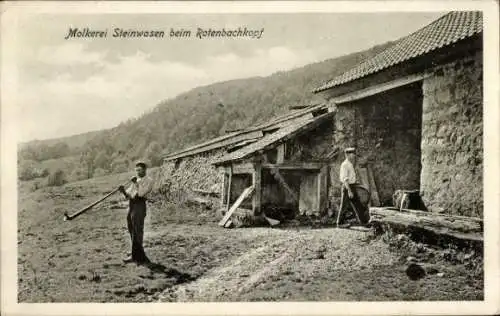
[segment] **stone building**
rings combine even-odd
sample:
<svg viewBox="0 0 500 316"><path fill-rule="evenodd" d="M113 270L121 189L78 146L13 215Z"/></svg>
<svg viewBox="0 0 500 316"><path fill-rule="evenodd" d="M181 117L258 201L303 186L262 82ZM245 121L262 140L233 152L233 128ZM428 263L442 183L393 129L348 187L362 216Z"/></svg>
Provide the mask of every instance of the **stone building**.
<svg viewBox="0 0 500 316"><path fill-rule="evenodd" d="M379 54L317 88L314 92L325 97L325 104L311 106L284 116L262 125L229 134L165 157L169 176L185 165L204 170L180 179L192 187L194 179L211 179L212 189L221 192L221 202L227 206L232 205L247 187L253 186L253 195L240 205L258 214L267 208L280 208L307 214L321 214L338 206L340 191L338 172L343 157L342 150L348 146L358 147L358 169L361 181L377 193L375 201L380 205L391 205L394 190L419 190L428 208L432 211L471 216L482 216L483 209L482 186L482 134L482 17L480 12L451 12L423 28L398 40Z"/></svg>
<svg viewBox="0 0 500 316"><path fill-rule="evenodd" d="M482 12L451 12L423 28L399 40L381 53L319 87L314 92L323 94L330 105L336 107L335 132L332 141L338 146L356 146L363 160L372 166L381 201L387 204L395 189L420 189L424 201L430 210L452 214L475 216L483 216L483 142L483 91Z"/></svg>

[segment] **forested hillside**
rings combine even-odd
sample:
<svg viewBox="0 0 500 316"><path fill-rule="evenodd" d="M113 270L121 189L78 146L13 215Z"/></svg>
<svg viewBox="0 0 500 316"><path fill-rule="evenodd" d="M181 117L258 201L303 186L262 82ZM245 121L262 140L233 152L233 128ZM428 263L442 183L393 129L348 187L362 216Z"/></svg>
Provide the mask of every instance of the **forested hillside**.
<svg viewBox="0 0 500 316"><path fill-rule="evenodd" d="M160 165L162 153L175 151L187 146L224 134L226 130L245 127L267 120L271 117L286 112L290 106L313 103L322 100L311 92L315 88L322 83L340 74L366 58L373 56L391 43L387 43L368 50L313 64L288 71L279 72L267 77L256 77L222 82L195 88L172 99L161 101L154 109L140 117L129 120L112 129L57 139L32 142L19 146L20 178L25 179L44 177L53 172L54 160L65 158L65 162L74 161L73 165L66 162L65 178L71 181L109 173L122 172L128 169L136 159L146 159L153 165ZM42 162L52 159L51 168Z"/></svg>

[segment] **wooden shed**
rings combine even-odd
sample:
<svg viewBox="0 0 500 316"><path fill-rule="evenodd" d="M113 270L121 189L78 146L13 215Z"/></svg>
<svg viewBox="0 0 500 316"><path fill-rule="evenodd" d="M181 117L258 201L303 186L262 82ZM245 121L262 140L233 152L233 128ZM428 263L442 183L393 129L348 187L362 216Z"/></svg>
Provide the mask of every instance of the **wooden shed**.
<svg viewBox="0 0 500 316"><path fill-rule="evenodd" d="M231 152L214 162L216 166L224 168L224 183L221 194L222 203L227 209L240 207L252 210L253 215L258 215L267 210L278 209L283 212L292 215L299 213L308 215L319 214L325 211L328 205L328 186L329 182L328 161L296 161L292 159L292 151L288 147L289 141L312 130L325 122L331 124L335 113L334 109L328 109L324 104L310 108L305 114L290 119L282 124L280 128L266 135L257 141L244 147Z"/></svg>

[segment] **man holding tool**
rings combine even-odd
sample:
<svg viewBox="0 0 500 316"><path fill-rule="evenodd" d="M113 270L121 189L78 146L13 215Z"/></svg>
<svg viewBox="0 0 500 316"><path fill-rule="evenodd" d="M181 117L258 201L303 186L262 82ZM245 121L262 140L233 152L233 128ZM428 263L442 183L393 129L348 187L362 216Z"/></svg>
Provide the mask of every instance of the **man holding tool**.
<svg viewBox="0 0 500 316"><path fill-rule="evenodd" d="M143 162L137 162L135 168L136 175L131 180L132 183L127 190L123 185L119 187L119 191L129 200L129 210L127 218L127 226L131 237L132 247L131 256L123 259L125 263L135 262L138 264L146 264L150 262L144 251L143 246L144 222L146 215L146 202L148 194L152 191L153 183L152 179L147 174L147 165Z"/></svg>
<svg viewBox="0 0 500 316"><path fill-rule="evenodd" d="M363 209L363 206L358 197L355 189L353 185L356 183L356 174L353 163L355 163L355 148L349 147L344 150L346 158L341 164L339 178L342 184L341 202L338 213L336 223L338 228L339 227L345 228L351 226L348 224L340 224L341 219L345 208L350 204L359 222L361 223L359 215L359 211Z"/></svg>

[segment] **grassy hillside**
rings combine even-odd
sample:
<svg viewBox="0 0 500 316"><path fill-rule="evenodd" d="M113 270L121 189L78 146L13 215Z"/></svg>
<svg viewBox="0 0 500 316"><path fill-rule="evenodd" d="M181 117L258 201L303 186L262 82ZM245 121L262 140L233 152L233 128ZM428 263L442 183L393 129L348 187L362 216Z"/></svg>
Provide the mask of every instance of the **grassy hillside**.
<svg viewBox="0 0 500 316"><path fill-rule="evenodd" d="M74 169L81 169L83 173L91 177L97 169L99 174L123 172L137 159L145 159L154 165L160 164L162 153L175 151L187 146L224 134L226 130L244 127L263 122L273 116L286 112L290 106L313 103L322 100L310 92L317 86L351 68L364 59L375 55L391 43L387 43L367 50L312 64L288 71L279 72L267 77L256 77L217 83L195 88L174 98L162 101L151 111L138 118L131 119L111 129L52 140L31 142L20 147L20 161L26 160L37 161L60 158L66 156L80 156ZM43 151L43 155L38 154Z"/></svg>

